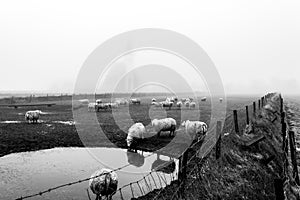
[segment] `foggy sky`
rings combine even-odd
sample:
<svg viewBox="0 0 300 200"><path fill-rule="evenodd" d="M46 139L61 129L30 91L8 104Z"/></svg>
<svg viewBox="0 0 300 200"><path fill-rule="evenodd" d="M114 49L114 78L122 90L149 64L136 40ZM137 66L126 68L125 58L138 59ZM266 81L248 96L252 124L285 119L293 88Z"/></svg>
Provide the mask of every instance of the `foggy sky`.
<svg viewBox="0 0 300 200"><path fill-rule="evenodd" d="M300 37L300 4L296 1L208 1L202 2L196 1L140 1L136 0L124 1L31 1L0 1L0 22L1 26L0 39L0 91L19 90L59 92L72 92L78 71L85 60L92 51L103 42L117 34L134 29L143 28L160 28L173 30L187 36L199 44L207 53L216 65L222 79L227 94L257 94L272 91L280 91L285 94L300 94L300 61L299 57ZM196 83L194 87L199 87Z"/></svg>

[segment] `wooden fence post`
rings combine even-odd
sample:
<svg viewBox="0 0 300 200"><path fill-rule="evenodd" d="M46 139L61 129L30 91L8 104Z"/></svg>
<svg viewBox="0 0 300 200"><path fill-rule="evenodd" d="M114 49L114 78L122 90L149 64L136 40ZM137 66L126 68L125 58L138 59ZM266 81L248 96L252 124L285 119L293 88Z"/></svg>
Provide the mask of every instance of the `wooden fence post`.
<svg viewBox="0 0 300 200"><path fill-rule="evenodd" d="M265 102L263 101L265 101L263 96L262 98L261 96L261 106L263 109Z"/></svg>
<svg viewBox="0 0 300 200"><path fill-rule="evenodd" d="M216 143L216 160L218 160L220 158L221 154L221 137L222 139L221 134L221 129L222 123L221 121L217 121L216 134L216 138L217 142Z"/></svg>
<svg viewBox="0 0 300 200"><path fill-rule="evenodd" d="M255 115L256 111L256 102L253 102L253 115Z"/></svg>
<svg viewBox="0 0 300 200"><path fill-rule="evenodd" d="M283 99L280 94L280 113L283 113Z"/></svg>
<svg viewBox="0 0 300 200"><path fill-rule="evenodd" d="M293 167L293 177L295 177L295 180L298 185L300 185L299 175L298 172L297 159L296 155L295 138L294 131L289 131L289 141L290 145L291 159Z"/></svg>
<svg viewBox="0 0 300 200"><path fill-rule="evenodd" d="M234 119L235 131L238 135L239 133L238 119L237 113L237 110L233 110Z"/></svg>
<svg viewBox="0 0 300 200"><path fill-rule="evenodd" d="M29 103L33 102L32 101L32 95L30 95L29 99Z"/></svg>
<svg viewBox="0 0 300 200"><path fill-rule="evenodd" d="M13 104L14 102L14 97L12 95L10 103Z"/></svg>
<svg viewBox="0 0 300 200"><path fill-rule="evenodd" d="M179 171L178 175L179 183L181 184L180 187L180 194L183 194L184 192L185 185L186 179L187 164L188 156L189 147L182 155L179 160Z"/></svg>
<svg viewBox="0 0 300 200"><path fill-rule="evenodd" d="M284 195L284 191L283 189L284 185L284 181L280 178L275 178L274 181L274 188L276 199L277 200L283 200L285 199Z"/></svg>
<svg viewBox="0 0 300 200"><path fill-rule="evenodd" d="M258 110L260 110L261 106L261 102L259 98L258 103Z"/></svg>
<svg viewBox="0 0 300 200"><path fill-rule="evenodd" d="M247 105L246 107L246 122L248 126L249 124L249 110Z"/></svg>

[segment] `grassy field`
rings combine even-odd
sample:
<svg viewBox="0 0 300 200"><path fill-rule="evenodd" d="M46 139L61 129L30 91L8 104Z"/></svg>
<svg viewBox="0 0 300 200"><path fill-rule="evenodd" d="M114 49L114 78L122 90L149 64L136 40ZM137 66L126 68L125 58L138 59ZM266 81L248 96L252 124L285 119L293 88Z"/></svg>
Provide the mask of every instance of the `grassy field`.
<svg viewBox="0 0 300 200"><path fill-rule="evenodd" d="M57 101L47 101L57 105L50 107L20 107L16 109L5 107L0 107L0 157L10 153L26 151L31 151L56 147L80 147L84 146L91 147L111 147L115 145L122 148L126 148L126 131L132 124L129 118L122 118L126 110L123 106L113 111L110 110L97 112L96 114L99 125L104 132L104 136L89 129L88 124L79 127L83 128L84 134L78 135L75 125L66 124L61 122L66 122L73 121L72 100L58 100L54 98ZM183 141L177 142L172 142L171 150L180 151L185 148L185 137L181 131L179 126L181 121L187 119L192 118L199 114L197 110L189 110L187 115L185 115L185 119L181 119L181 115L183 111L174 108L164 111L160 109L153 109L150 107L151 97L142 97L142 105L129 105L129 112L131 119L135 122L141 122L145 125L149 125L151 118L173 117L177 122L178 129L177 134L182 134ZM153 130L149 129L149 133L144 141L139 147L141 150L153 151L162 148L171 142L173 138L168 136L167 134L163 135L158 139ZM251 104L256 97L237 96L227 97L227 114L231 114L233 109L237 109ZM27 110L34 110L39 109L47 114L41 116L42 123L37 124L29 124L24 121L24 115ZM211 112L211 105L209 100L205 102L197 101L200 109L200 120L209 124ZM87 112L87 105L78 108L83 118L90 119L94 112ZM41 103L52 98L51 97L41 99ZM6 121L18 121L18 123L3 123ZM121 122L116 123L115 118L120 118ZM105 102L109 99L103 99ZM163 96L162 98L157 100L163 100Z"/></svg>

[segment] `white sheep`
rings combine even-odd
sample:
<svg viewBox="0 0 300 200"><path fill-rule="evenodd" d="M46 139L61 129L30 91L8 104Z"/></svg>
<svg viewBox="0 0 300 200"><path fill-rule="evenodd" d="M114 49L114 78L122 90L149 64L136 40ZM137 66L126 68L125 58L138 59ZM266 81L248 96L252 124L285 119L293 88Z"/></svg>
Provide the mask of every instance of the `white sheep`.
<svg viewBox="0 0 300 200"><path fill-rule="evenodd" d="M42 111L38 110L33 110L35 111L27 111L25 114L25 120L29 122L28 123L32 122L33 123L38 123L38 120L40 116L41 113L42 115Z"/></svg>
<svg viewBox="0 0 300 200"><path fill-rule="evenodd" d="M128 150L135 150L135 152L137 151L136 148L136 146L138 142L138 140L143 139L144 139L144 135L146 132L145 126L141 123L135 123L129 128L128 132L127 139L126 138Z"/></svg>
<svg viewBox="0 0 300 200"><path fill-rule="evenodd" d="M219 100L222 104L223 101L223 98L219 98Z"/></svg>
<svg viewBox="0 0 300 200"><path fill-rule="evenodd" d="M162 108L166 107L170 109L171 109L172 105L173 107L173 102L169 101L164 101L160 102Z"/></svg>
<svg viewBox="0 0 300 200"><path fill-rule="evenodd" d="M207 99L207 97L203 97L202 99L201 97L201 101L206 101Z"/></svg>
<svg viewBox="0 0 300 200"><path fill-rule="evenodd" d="M187 102L186 100L184 104L186 108L189 108L190 107L190 103L191 103L188 99Z"/></svg>
<svg viewBox="0 0 300 200"><path fill-rule="evenodd" d="M116 99L115 103L118 103L120 105L127 105L128 103L129 102L125 99L121 98L122 99Z"/></svg>
<svg viewBox="0 0 300 200"><path fill-rule="evenodd" d="M151 121L151 123L157 133L158 138L159 137L161 132L164 131L170 131L170 137L172 134L172 132L174 137L176 128L176 123L175 119L171 118L165 118L163 119L155 119Z"/></svg>
<svg viewBox="0 0 300 200"><path fill-rule="evenodd" d="M88 106L88 111L93 111L97 110L97 103L89 103Z"/></svg>
<svg viewBox="0 0 300 200"><path fill-rule="evenodd" d="M96 102L97 104L101 104L102 102L102 100L101 99L97 99Z"/></svg>
<svg viewBox="0 0 300 200"><path fill-rule="evenodd" d="M138 98L133 98L129 100L131 101L130 102L133 104L141 104L141 100Z"/></svg>
<svg viewBox="0 0 300 200"><path fill-rule="evenodd" d="M183 101L178 101L176 104L177 107L181 108L183 103L181 102Z"/></svg>
<svg viewBox="0 0 300 200"><path fill-rule="evenodd" d="M118 185L118 177L116 173L109 169L108 169L102 168L104 169L98 170L93 174L92 175L89 182L89 186L91 190L96 196L96 200L100 200L103 198L101 197L106 197L106 199L110 199L111 200L112 197L115 193L117 189Z"/></svg>
<svg viewBox="0 0 300 200"><path fill-rule="evenodd" d="M196 103L194 102L190 102L189 107L190 108L195 108L196 107Z"/></svg>
<svg viewBox="0 0 300 200"><path fill-rule="evenodd" d="M185 127L185 133L193 137L193 140L197 139L198 142L204 134L205 135L207 131L207 124L205 122L197 121L191 121L187 120L182 122L181 126Z"/></svg>

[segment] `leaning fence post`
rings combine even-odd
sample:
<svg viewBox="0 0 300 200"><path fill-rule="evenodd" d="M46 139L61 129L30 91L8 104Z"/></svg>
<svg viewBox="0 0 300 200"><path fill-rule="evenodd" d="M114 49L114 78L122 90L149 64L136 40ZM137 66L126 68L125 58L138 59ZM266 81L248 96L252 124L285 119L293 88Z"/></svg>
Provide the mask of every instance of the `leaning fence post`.
<svg viewBox="0 0 300 200"><path fill-rule="evenodd" d="M297 158L295 152L296 154L295 142L295 138L294 131L289 131L289 139L290 145L291 159L293 167L293 177L295 177L295 180L298 185L300 185L300 183L298 171L297 162Z"/></svg>
<svg viewBox="0 0 300 200"><path fill-rule="evenodd" d="M235 131L238 135L239 133L238 119L237 113L237 110L233 110L234 119Z"/></svg>
<svg viewBox="0 0 300 200"><path fill-rule="evenodd" d="M184 192L186 176L187 160L189 147L182 155L180 158L179 163L180 166L179 171L178 177L180 185L180 194L183 194Z"/></svg>
<svg viewBox="0 0 300 200"><path fill-rule="evenodd" d="M222 123L221 121L217 121L216 136L216 141L217 139L216 146L216 159L217 161L220 157L221 153L221 129Z"/></svg>
<svg viewBox="0 0 300 200"><path fill-rule="evenodd" d="M280 178L276 178L275 180L274 178L274 190L275 192L276 200L283 200L285 199L284 195L284 191L283 189L284 185L284 181Z"/></svg>
<svg viewBox="0 0 300 200"><path fill-rule="evenodd" d="M249 124L249 113L248 106L246 106L246 122L248 126Z"/></svg>
<svg viewBox="0 0 300 200"><path fill-rule="evenodd" d="M253 102L253 113L255 116L256 110L256 102Z"/></svg>

